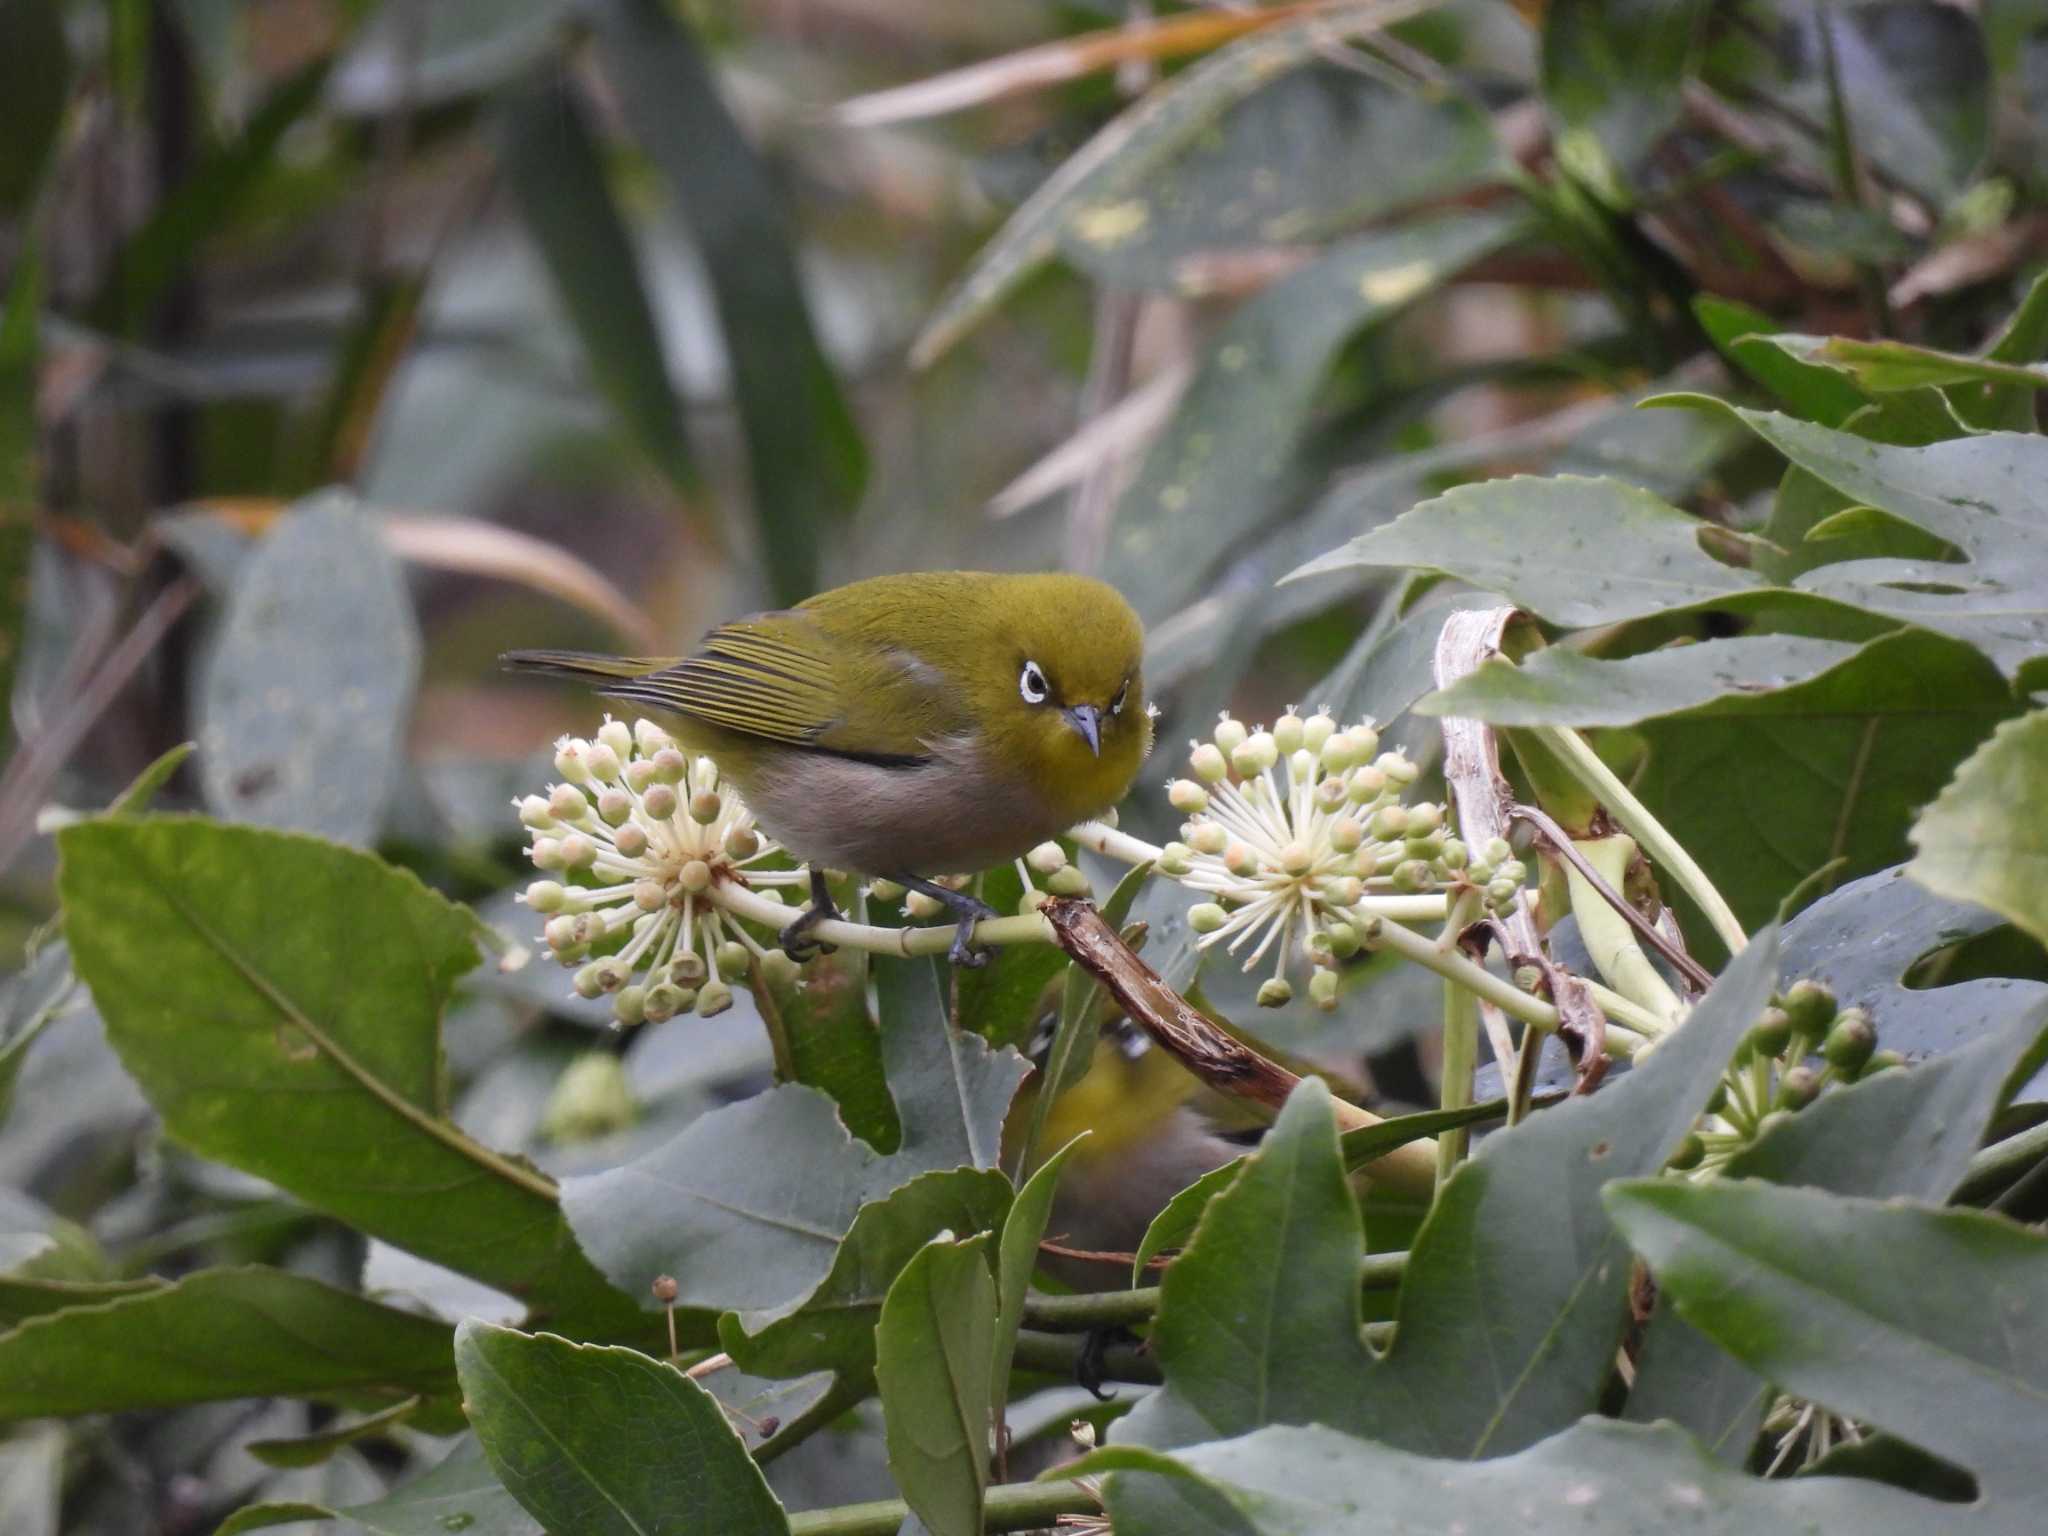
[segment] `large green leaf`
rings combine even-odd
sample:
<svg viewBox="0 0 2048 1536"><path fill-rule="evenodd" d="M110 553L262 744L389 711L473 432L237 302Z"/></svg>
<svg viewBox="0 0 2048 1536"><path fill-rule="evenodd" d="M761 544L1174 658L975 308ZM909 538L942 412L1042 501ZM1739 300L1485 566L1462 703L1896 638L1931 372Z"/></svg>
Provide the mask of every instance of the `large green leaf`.
<svg viewBox="0 0 2048 1536"><path fill-rule="evenodd" d="M176 1139L198 1152L264 1177L353 1226L518 1296L562 1325L599 1330L634 1326L638 1309L607 1287L575 1245L545 1176L470 1139L447 1118L438 1022L456 982L476 961L474 918L405 874L361 853L306 837L172 816L92 820L61 832L59 888L78 973L91 988L115 1048Z"/></svg>
<svg viewBox="0 0 2048 1536"><path fill-rule="evenodd" d="M1106 1500L1118 1536L1193 1536L1174 1512L1161 1519L1140 1497L1160 1473L1221 1501L1247 1536L1377 1536L1504 1529L1504 1520L1521 1536L1629 1536L1683 1530L1705 1536L1746 1536L1757 1531L1858 1532L1860 1536L1918 1536L1932 1530L1999 1529L1970 1512L1853 1478L1765 1482L1717 1465L1680 1430L1588 1419L1514 1455L1476 1461L1429 1458L1324 1427L1277 1427L1168 1455L1116 1445L1094 1453L1080 1469L1111 1473Z"/></svg>
<svg viewBox="0 0 2048 1536"><path fill-rule="evenodd" d="M754 998L774 1036L787 1045L793 1080L827 1093L839 1107L841 1117L854 1136L883 1151L895 1148L901 1131L884 1073L879 1031L869 1011L867 953L845 947L813 958L798 974L755 972ZM1038 949L1044 946L1013 946L1005 951Z"/></svg>
<svg viewBox="0 0 2048 1536"><path fill-rule="evenodd" d="M2003 677L1970 645L1922 630L1906 630L1857 646L1787 635L1745 637L1676 647L1617 660L1596 660L1556 646L1538 652L1519 667L1492 661L1417 707L1423 713L1472 716L1503 725L1634 725L1650 751L1632 787L1681 842L1698 851L1702 864L1744 923L1767 921L1787 892L1829 863L1842 859L1841 876L1857 877L1900 860L1913 814L1945 783L1954 766L2015 706Z"/></svg>
<svg viewBox="0 0 2048 1536"><path fill-rule="evenodd" d="M1681 112L1680 88L1690 66L1699 26L1708 8L1698 0L1554 0L1543 12L1542 81L1545 104L1556 127L1560 159L1618 207L1628 205L1631 174L1654 152Z"/></svg>
<svg viewBox="0 0 2048 1536"><path fill-rule="evenodd" d="M997 1296L989 1262L990 1237L985 1233L960 1242L934 1241L921 1248L889 1289L877 1327L877 1373L884 1415L890 1467L905 1499L932 1536L981 1536L993 1430L992 1404Z"/></svg>
<svg viewBox="0 0 2048 1536"><path fill-rule="evenodd" d="M1614 1219L1657 1274L1662 1294L1692 1324L1784 1389L1890 1431L1975 1472L1987 1503L2037 1498L2039 1448L2048 1432L2048 1237L1973 1211L1942 1211L1740 1181L1656 1180L1617 1184L1606 1195Z"/></svg>
<svg viewBox="0 0 2048 1536"><path fill-rule="evenodd" d="M1271 515L1311 403L1335 356L1353 332L1393 315L1473 261L1511 241L1524 225L1518 212L1453 213L1353 238L1243 306L1221 330L1177 410L1120 502L1103 572L1149 618L1163 617L1189 600L1219 557Z"/></svg>
<svg viewBox="0 0 2048 1536"><path fill-rule="evenodd" d="M2048 999L2048 983L2011 977L1983 977L1931 987L1907 986L1904 979L1921 960L1938 950L1964 942L1998 926L1998 920L1983 909L1942 899L1911 879L1902 865L1844 885L1802 912L1786 927L1783 968L1789 977L1809 977L1830 986L1842 1006L1860 1006L1870 1013L1886 1045L1914 1058L1945 1053L2000 1030L2008 1020Z"/></svg>
<svg viewBox="0 0 2048 1536"><path fill-rule="evenodd" d="M1010 1371L1027 1298L1064 1164L1089 1133L1084 1132L1045 1158L1019 1189L1001 1226L996 1255L997 1311L991 1373L991 1405L1000 1422L1009 1390Z"/></svg>
<svg viewBox="0 0 2048 1536"><path fill-rule="evenodd" d="M387 801L401 771L419 664L419 636L404 582L374 523L343 495L327 494L301 505L281 518L238 570L199 688L200 776L209 806L224 817L368 844L382 829Z"/></svg>
<svg viewBox="0 0 2048 1536"><path fill-rule="evenodd" d="M1982 649L2011 677L2048 654L2048 488L2048 438L2029 433L1994 432L1916 447L1877 442L1775 413L1739 408L1700 395L1673 399L1723 413L1741 421L1799 466L1858 505L1876 508L1949 543L1964 557L1961 561L1917 559L1849 560L1816 568L1799 578L1798 586L1908 622L1950 633Z"/></svg>
<svg viewBox="0 0 2048 1536"><path fill-rule="evenodd" d="M1355 566L1431 569L1501 594L1560 625L1602 625L1689 604L1720 601L1764 586L1760 577L1711 558L1700 545L1701 522L1646 491L1611 478L1513 476L1455 488L1292 572L1288 581Z"/></svg>
<svg viewBox="0 0 2048 1536"><path fill-rule="evenodd" d="M545 261L597 385L636 444L681 493L681 504L701 520L708 507L684 431L682 403L672 385L657 323L627 228L609 188L603 156L591 133L579 95L552 65L543 81L506 93L499 115L497 142L500 163Z"/></svg>
<svg viewBox="0 0 2048 1536"><path fill-rule="evenodd" d="M698 46L673 11L659 0L595 0L586 9L595 29L600 58L626 122L665 180L704 257L746 444L760 555L776 598L793 602L816 589L819 534L841 522L860 497L868 468L860 434L814 331L796 264L790 219L767 168L738 127Z"/></svg>
<svg viewBox="0 0 2048 1536"><path fill-rule="evenodd" d="M1942 895L1988 907L2048 943L2048 808L2044 808L2043 787L2048 784L2048 711L2036 711L2004 725L1957 770L1953 781L1921 816L1911 832L1916 853L1909 871L1917 881Z"/></svg>
<svg viewBox="0 0 2048 1536"><path fill-rule="evenodd" d="M656 1531L681 1536L788 1536L787 1518L713 1396L674 1366L622 1347L583 1345L548 1334L530 1335L471 1319L456 1332L455 1358L468 1411L490 1463L507 1489L549 1530L587 1536L643 1536Z"/></svg>
<svg viewBox="0 0 2048 1536"><path fill-rule="evenodd" d="M1299 247L1366 224L1408 204L1440 201L1500 173L1504 163L1491 126L1471 101L1456 92L1409 87L1390 75L1357 70L1334 60L1315 58L1282 72L1133 184L1121 184L1078 202L1057 228L1061 254L1105 285L1120 288L1182 288L1195 276L1182 264L1189 258L1235 247Z"/></svg>
<svg viewBox="0 0 2048 1536"><path fill-rule="evenodd" d="M886 1156L851 1136L831 1099L809 1086L784 1085L699 1118L669 1142L622 1166L565 1182L563 1204L580 1242L620 1288L641 1295L658 1275L674 1276L685 1304L757 1310L779 1308L812 1292L830 1271L841 1240L861 1209L928 1171L998 1166L1001 1122L1027 1066L1013 1050L992 1051L977 1035L950 1030L936 965L925 960L890 960L877 970L884 1063L901 1127L899 1150Z"/></svg>
<svg viewBox="0 0 2048 1536"><path fill-rule="evenodd" d="M435 1466L380 1499L364 1505L334 1507L297 1502L248 1506L230 1516L220 1526L215 1536L240 1536L244 1532L311 1520L335 1520L378 1536L546 1536L541 1527L497 1480L476 1438L467 1436Z"/></svg>
<svg viewBox="0 0 2048 1536"><path fill-rule="evenodd" d="M447 1325L376 1303L302 1275L250 1267L199 1271L176 1282L97 1304L73 1307L30 1319L0 1336L0 1418L14 1419L126 1410L247 1397L289 1395L361 1403L452 1392Z"/></svg>
<svg viewBox="0 0 2048 1536"><path fill-rule="evenodd" d="M1363 7L1358 21L1324 14L1271 27L1220 50L1153 90L1106 126L1061 164L1013 214L939 303L911 350L912 364L925 367L1014 292L1059 249L1068 229L1092 209L1097 232L1132 222L1101 213L1144 191L1151 178L1206 136L1225 113L1287 73L1316 60L1352 26L1371 25L1379 20Z"/></svg>
<svg viewBox="0 0 2048 1536"><path fill-rule="evenodd" d="M1868 404L1867 398L1845 377L1835 370L1803 361L1774 345L1771 339L1782 328L1766 314L1741 303L1705 293L1693 301L1694 316L1724 356L1807 419L1838 428Z"/></svg>

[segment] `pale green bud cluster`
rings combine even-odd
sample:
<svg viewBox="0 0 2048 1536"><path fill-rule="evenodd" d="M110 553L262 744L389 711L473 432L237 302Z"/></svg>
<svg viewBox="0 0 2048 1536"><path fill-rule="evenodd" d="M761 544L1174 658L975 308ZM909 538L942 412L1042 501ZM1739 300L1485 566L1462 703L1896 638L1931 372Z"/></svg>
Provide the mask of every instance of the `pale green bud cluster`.
<svg viewBox="0 0 2048 1536"><path fill-rule="evenodd" d="M1518 901L1526 870L1503 842L1496 857L1479 861L1453 831L1443 805L1408 800L1420 768L1398 749L1386 749L1372 720L1343 727L1324 709L1304 717L1291 707L1266 729L1223 716L1207 740L1190 743L1187 775L1168 784L1168 802L1185 817L1180 837L1163 847L1157 870L1203 896L1188 916L1202 948L1222 943L1233 955L1249 947L1246 971L1274 951L1274 974L1258 992L1262 1005L1280 1007L1295 996L1284 971L1296 957L1312 966L1308 996L1320 1009L1334 1009L1339 989L1334 969L1376 937L1378 920L1368 909L1376 897L1478 891L1481 904L1499 913Z"/></svg>
<svg viewBox="0 0 2048 1536"><path fill-rule="evenodd" d="M689 1011L708 1018L733 1005L732 981L784 977L793 966L779 949L766 949L706 895L720 880L740 881L767 898L781 901L783 888L806 883L805 870L770 867L786 862L708 758L687 756L658 724L607 719L592 738L564 738L556 744L555 767L561 778L542 795L526 795L515 802L520 823L530 836L527 856L548 877L531 882L520 898L545 920L541 938L560 964L573 968L572 989L585 999L611 998L614 1021L620 1027L667 1020Z"/></svg>

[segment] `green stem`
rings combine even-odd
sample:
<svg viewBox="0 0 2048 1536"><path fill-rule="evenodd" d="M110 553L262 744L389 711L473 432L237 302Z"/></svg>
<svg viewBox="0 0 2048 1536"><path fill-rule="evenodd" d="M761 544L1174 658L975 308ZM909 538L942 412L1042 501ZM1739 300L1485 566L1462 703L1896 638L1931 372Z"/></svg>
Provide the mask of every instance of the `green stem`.
<svg viewBox="0 0 2048 1536"><path fill-rule="evenodd" d="M872 953L903 957L944 953L951 947L957 924L888 928L832 919L817 925L810 935L823 943L858 949ZM787 926L797 913L790 907L728 880L714 885L708 893L711 903L738 917L778 930ZM987 919L974 925L973 940L977 946L999 946L1023 943L1054 943L1052 929L1040 915L1035 914Z"/></svg>
<svg viewBox="0 0 2048 1536"><path fill-rule="evenodd" d="M1020 1330L1012 1362L1016 1368L1042 1372L1072 1379L1083 1360L1085 1334ZM1164 1381L1156 1358L1128 1346L1115 1347L1103 1352L1099 1363L1103 1379L1155 1385Z"/></svg>
<svg viewBox="0 0 2048 1536"><path fill-rule="evenodd" d="M1098 1513L1102 1507L1098 1495L1082 1482L1068 1480L1042 1483L1001 1484L987 1489L982 1530L991 1533L1029 1530L1050 1527L1063 1515ZM902 1500L884 1500L821 1510L793 1513L787 1517L791 1536L896 1536L912 1511Z"/></svg>
<svg viewBox="0 0 2048 1536"><path fill-rule="evenodd" d="M1504 1012L1546 1032L1554 1032L1560 1023L1557 1008L1491 973L1458 950L1441 950L1437 942L1390 921L1364 925L1369 946L1390 950L1433 971L1480 998L1493 1003Z"/></svg>
<svg viewBox="0 0 2048 1536"><path fill-rule="evenodd" d="M2048 1122L2044 1122L1984 1148L1974 1156L1953 1198L1960 1203L1977 1204L2048 1157Z"/></svg>
<svg viewBox="0 0 2048 1536"><path fill-rule="evenodd" d="M1741 953L1749 940L1728 904L1692 857L1617 777L1575 730L1550 726L1536 726L1533 733L1559 758L1563 765L1603 802L1608 811L1637 841L1656 867L1667 872L1698 906L1731 954Z"/></svg>
<svg viewBox="0 0 2048 1536"><path fill-rule="evenodd" d="M1442 984L1442 1037L1440 1083L1440 1107L1447 1111L1464 1108L1472 1102L1477 1056L1478 1025L1476 999L1464 987L1446 978ZM1462 1127L1437 1134L1437 1186L1440 1191L1467 1153L1470 1131Z"/></svg>
<svg viewBox="0 0 2048 1536"><path fill-rule="evenodd" d="M1685 1015L1685 1005L1665 981L1641 946L1636 931L1571 860L1562 859L1572 912L1578 919L1581 935L1600 973L1616 991L1655 1014L1669 1028ZM1637 850L1634 840L1624 835L1590 840L1574 840L1573 846L1602 879L1618 893Z"/></svg>
<svg viewBox="0 0 2048 1536"><path fill-rule="evenodd" d="M1082 1332L1098 1327L1143 1325L1151 1321L1159 1305L1159 1289L1155 1286L1129 1290L1066 1295L1028 1294L1024 1302L1023 1325L1053 1332Z"/></svg>

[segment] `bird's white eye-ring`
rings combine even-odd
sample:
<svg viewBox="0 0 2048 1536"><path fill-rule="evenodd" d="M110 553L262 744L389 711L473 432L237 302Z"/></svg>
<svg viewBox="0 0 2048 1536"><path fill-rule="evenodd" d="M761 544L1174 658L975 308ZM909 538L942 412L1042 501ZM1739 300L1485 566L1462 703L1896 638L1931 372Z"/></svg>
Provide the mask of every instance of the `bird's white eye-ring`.
<svg viewBox="0 0 2048 1536"><path fill-rule="evenodd" d="M1045 674L1035 661L1026 660L1019 678L1019 689L1021 697L1029 704L1042 704L1049 698L1050 689Z"/></svg>
<svg viewBox="0 0 2048 1536"><path fill-rule="evenodd" d="M1111 715L1118 715L1125 704L1129 693L1130 683L1128 677L1121 687L1116 697L1109 707Z"/></svg>

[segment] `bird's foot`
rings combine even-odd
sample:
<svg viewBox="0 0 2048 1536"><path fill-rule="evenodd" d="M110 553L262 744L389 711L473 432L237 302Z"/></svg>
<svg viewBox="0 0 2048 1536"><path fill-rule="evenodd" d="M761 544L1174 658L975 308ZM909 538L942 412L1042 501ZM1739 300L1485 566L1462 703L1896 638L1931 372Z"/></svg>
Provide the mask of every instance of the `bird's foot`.
<svg viewBox="0 0 2048 1536"><path fill-rule="evenodd" d="M815 869L811 872L811 901L807 909L784 928L779 937L780 945L793 962L802 964L820 955L834 953L835 947L810 939L808 934L822 922L839 919L841 914L834 903L823 874Z"/></svg>
<svg viewBox="0 0 2048 1536"><path fill-rule="evenodd" d="M898 876L895 882L940 901L954 913L959 921L947 956L954 965L977 969L987 964L989 956L986 951L975 947L971 941L973 929L979 922L1001 916L995 908L969 894L924 879Z"/></svg>
<svg viewBox="0 0 2048 1536"><path fill-rule="evenodd" d="M1135 1343L1138 1337L1121 1324L1106 1324L1092 1327L1085 1333L1075 1362L1074 1373L1076 1382L1099 1401L1109 1401L1117 1395L1113 1390L1105 1390L1103 1384L1107 1376L1108 1356L1113 1347Z"/></svg>

